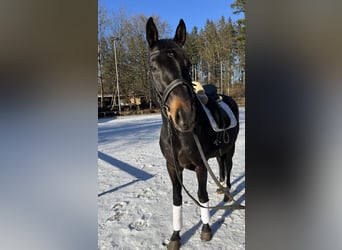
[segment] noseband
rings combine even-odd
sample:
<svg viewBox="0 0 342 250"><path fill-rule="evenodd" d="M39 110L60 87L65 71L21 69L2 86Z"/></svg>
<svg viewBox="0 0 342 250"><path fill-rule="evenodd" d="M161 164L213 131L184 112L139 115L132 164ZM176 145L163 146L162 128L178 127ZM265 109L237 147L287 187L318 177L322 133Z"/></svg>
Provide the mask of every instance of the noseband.
<svg viewBox="0 0 342 250"><path fill-rule="evenodd" d="M162 109L162 113L167 116L168 116L169 108L167 104L166 103L172 91L177 87L181 85L185 85L189 91L190 95L190 99L192 99L194 95L194 93L192 87L182 79L175 79L164 89L162 96L155 88L155 92L158 94L160 102L160 105Z"/></svg>
<svg viewBox="0 0 342 250"><path fill-rule="evenodd" d="M163 103L164 104L165 104L170 94L176 87L180 85L184 85L188 88L190 95L190 97L193 97L193 91L189 85L189 84L184 81L180 79L176 79L170 83L166 88L163 93L162 99Z"/></svg>

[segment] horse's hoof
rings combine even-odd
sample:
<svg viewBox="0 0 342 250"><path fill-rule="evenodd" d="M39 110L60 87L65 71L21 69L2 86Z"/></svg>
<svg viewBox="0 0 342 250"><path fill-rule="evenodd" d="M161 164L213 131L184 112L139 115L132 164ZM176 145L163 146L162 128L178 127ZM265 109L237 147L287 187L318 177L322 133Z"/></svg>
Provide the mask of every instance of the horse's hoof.
<svg viewBox="0 0 342 250"><path fill-rule="evenodd" d="M181 246L180 239L180 231L174 231L170 239L169 243L167 247L168 250L176 250L180 249L180 244Z"/></svg>
<svg viewBox="0 0 342 250"><path fill-rule="evenodd" d="M180 240L176 240L172 241L169 241L169 243L167 247L168 250L176 250L180 249Z"/></svg>
<svg viewBox="0 0 342 250"><path fill-rule="evenodd" d="M200 239L203 241L210 241L212 239L212 235L211 230L209 224L204 224L202 227L201 236L200 234Z"/></svg>
<svg viewBox="0 0 342 250"><path fill-rule="evenodd" d="M225 202L229 202L234 201L234 200L226 195L224 195L224 197L223 201Z"/></svg>

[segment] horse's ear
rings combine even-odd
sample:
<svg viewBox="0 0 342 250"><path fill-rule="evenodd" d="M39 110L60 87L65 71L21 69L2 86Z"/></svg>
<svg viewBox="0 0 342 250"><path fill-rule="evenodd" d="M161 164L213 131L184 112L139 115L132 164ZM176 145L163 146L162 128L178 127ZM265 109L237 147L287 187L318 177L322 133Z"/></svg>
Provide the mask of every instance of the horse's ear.
<svg viewBox="0 0 342 250"><path fill-rule="evenodd" d="M180 19L180 21L177 27L175 35L174 40L175 41L181 45L182 47L185 43L186 39L186 27L184 22L183 19Z"/></svg>
<svg viewBox="0 0 342 250"><path fill-rule="evenodd" d="M156 25L155 25L152 17L151 16L148 20L146 27L146 39L148 43L150 48L154 48L153 47L156 43L158 40L158 31Z"/></svg>

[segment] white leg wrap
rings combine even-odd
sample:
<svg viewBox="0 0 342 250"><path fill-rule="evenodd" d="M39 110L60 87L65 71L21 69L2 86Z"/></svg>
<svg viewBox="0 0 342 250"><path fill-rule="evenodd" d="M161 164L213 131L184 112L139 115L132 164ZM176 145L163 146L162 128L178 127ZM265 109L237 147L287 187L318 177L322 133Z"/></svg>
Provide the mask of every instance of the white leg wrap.
<svg viewBox="0 0 342 250"><path fill-rule="evenodd" d="M182 217L182 206L177 206L173 205L173 227L174 231L180 231L182 227L183 222Z"/></svg>
<svg viewBox="0 0 342 250"><path fill-rule="evenodd" d="M209 204L209 202L205 202L207 203L199 203L204 207L205 207L207 208L205 208L200 207L201 215L201 219L203 224L208 224L209 222L210 217L209 210L207 207L210 205Z"/></svg>

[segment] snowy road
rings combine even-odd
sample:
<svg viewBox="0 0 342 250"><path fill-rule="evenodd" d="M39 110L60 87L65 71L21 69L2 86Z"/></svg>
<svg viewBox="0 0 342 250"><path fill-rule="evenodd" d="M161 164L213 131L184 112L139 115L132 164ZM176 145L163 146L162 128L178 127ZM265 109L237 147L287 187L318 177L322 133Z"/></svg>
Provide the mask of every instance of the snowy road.
<svg viewBox="0 0 342 250"><path fill-rule="evenodd" d="M98 123L98 248L102 250L107 249L166 249L166 245L172 232L172 188L165 165L165 161L159 149L159 135L161 124L161 117L159 113L150 115L120 117L115 119L100 119ZM245 211L241 210L235 211L211 210L211 225L213 233L213 239L209 242L203 243L200 239L201 224L200 219L200 210L183 191L183 228L181 232L182 249L245 249ZM237 142L232 173L232 193L235 199L244 203L245 195L245 110L240 108L240 131ZM194 171L184 171L184 184L195 197L197 192L197 181ZM216 186L213 180L208 176L208 191L211 205L222 204L222 196L215 194ZM216 160L210 158L209 163L218 176L218 170Z"/></svg>

